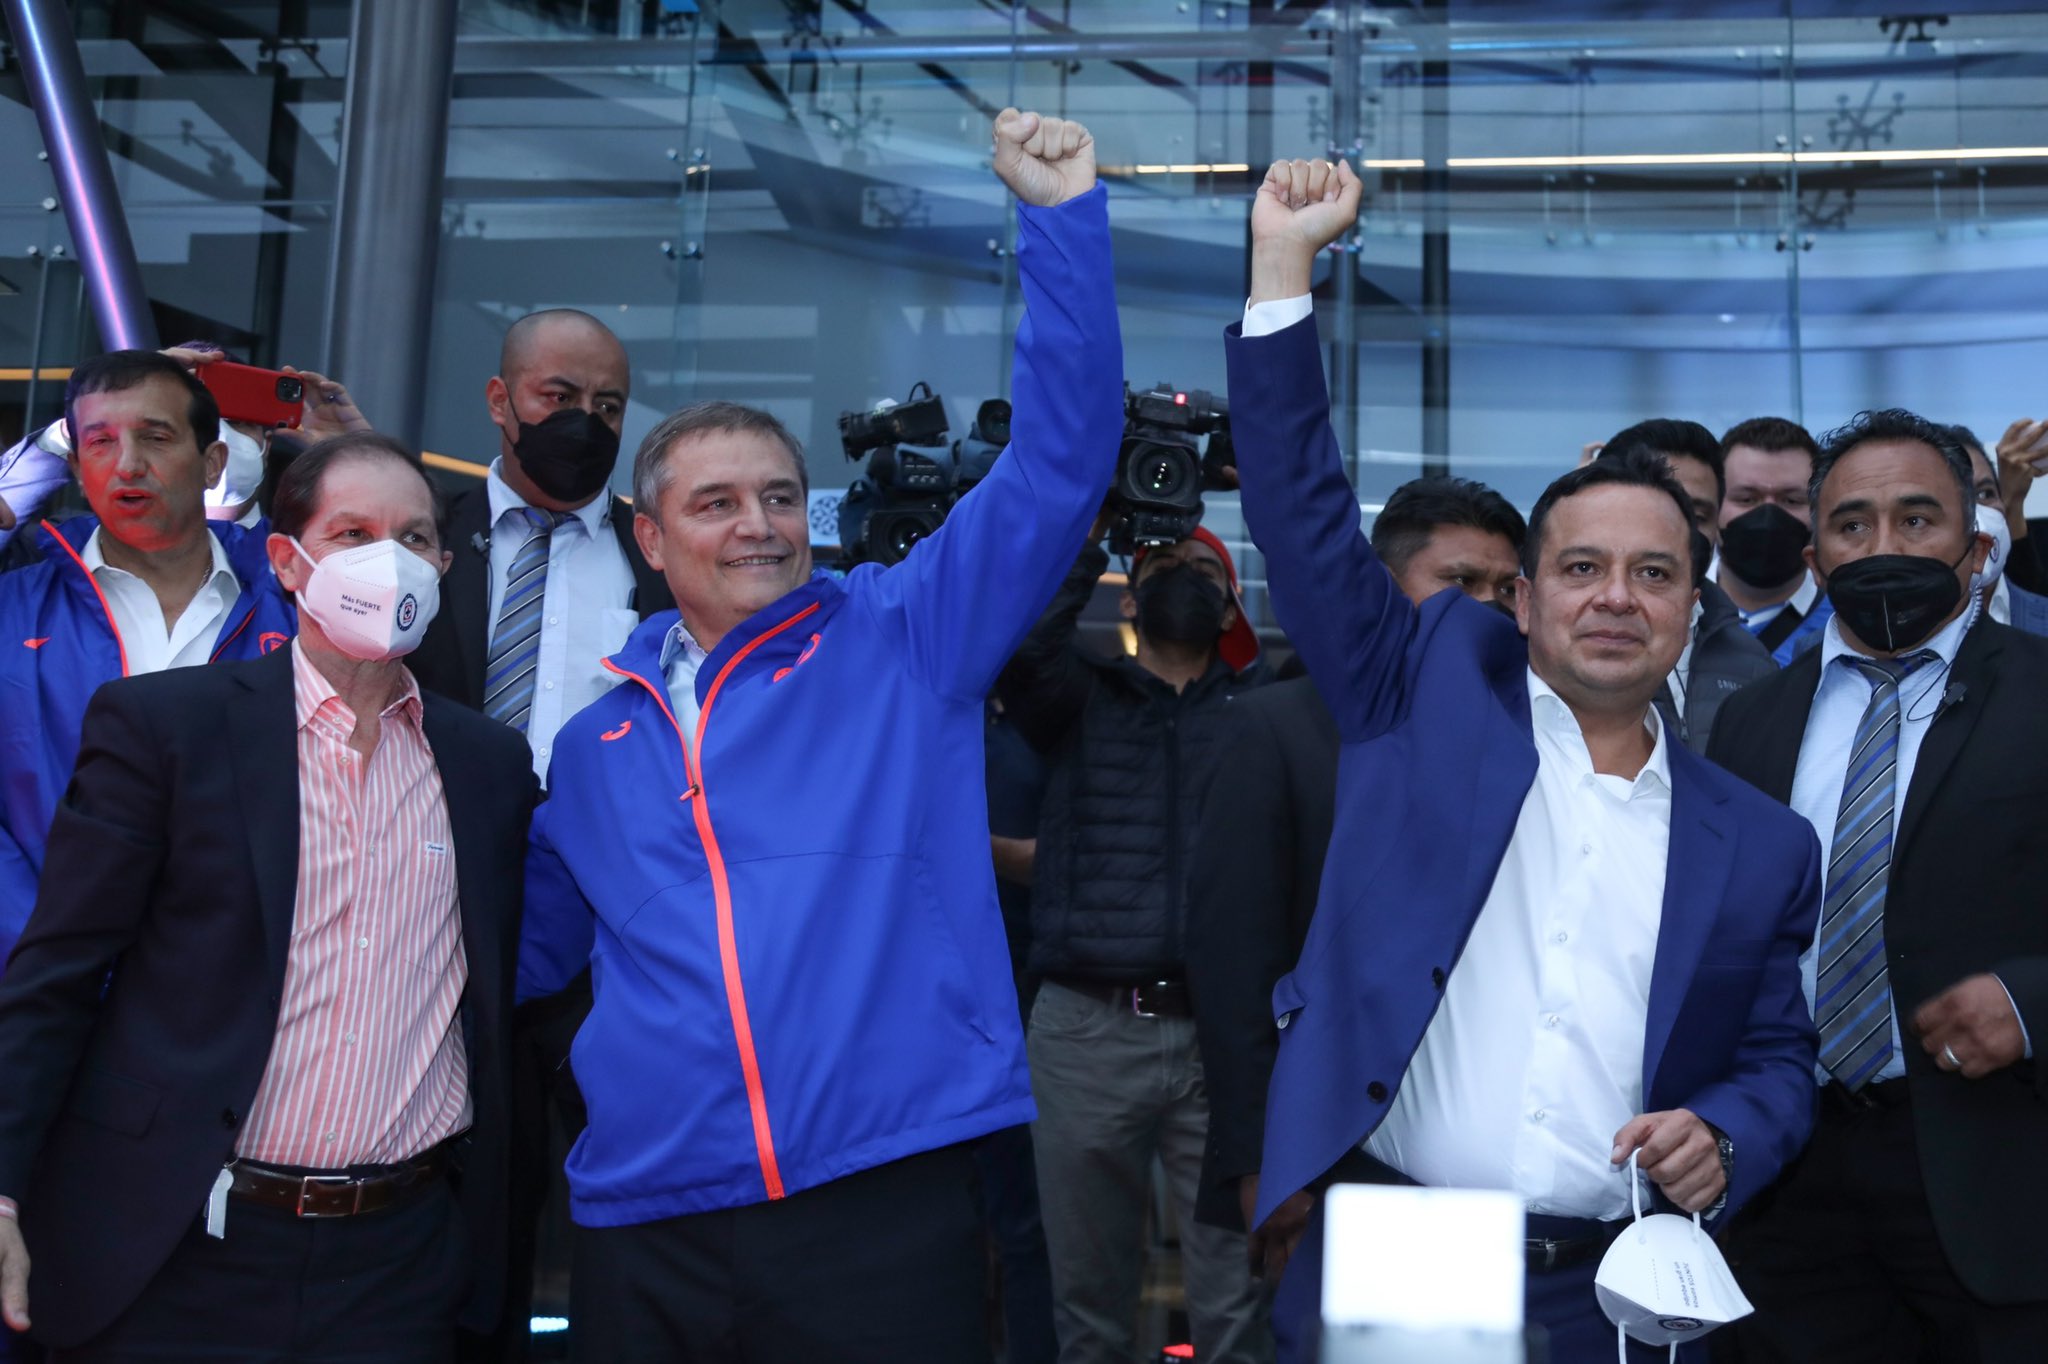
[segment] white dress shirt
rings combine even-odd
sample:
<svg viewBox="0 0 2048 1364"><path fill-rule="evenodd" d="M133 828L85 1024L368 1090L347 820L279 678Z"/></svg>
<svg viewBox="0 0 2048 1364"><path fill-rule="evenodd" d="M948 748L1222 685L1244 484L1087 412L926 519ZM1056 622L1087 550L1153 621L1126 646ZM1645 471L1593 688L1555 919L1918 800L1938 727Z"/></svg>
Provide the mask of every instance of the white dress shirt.
<svg viewBox="0 0 2048 1364"><path fill-rule="evenodd" d="M1809 569L1804 575L1792 596L1785 601L1751 611L1738 608L1738 612L1744 625L1754 632L1762 629L1789 607L1798 611L1801 620L1810 615L1822 591Z"/></svg>
<svg viewBox="0 0 2048 1364"><path fill-rule="evenodd" d="M1310 316L1313 311L1312 295L1305 294L1291 298L1255 303L1247 302L1241 329L1242 337L1253 338L1276 333Z"/></svg>
<svg viewBox="0 0 2048 1364"><path fill-rule="evenodd" d="M1798 757L1790 804L1813 825L1820 841L1824 867L1829 858L1850 751L1874 686L1867 676L1843 660L1855 654L1843 637L1838 617L1824 627L1821 645L1821 672ZM1972 605L1923 645L1937 656L1902 680L1899 690L1900 728L1894 783L1894 833L1927 731L1940 710L1955 658L1979 610ZM1871 1078L1871 1083L1903 1077L1905 1064L1895 1003L1891 1024L1892 1056ZM1815 942L1801 958L1802 982L1809 1010L1815 998L1819 942L1817 921ZM1831 1076L1817 1065L1816 1082L1826 1084ZM2032 1055L2031 1036L2026 1037L2027 1055Z"/></svg>
<svg viewBox="0 0 2048 1364"><path fill-rule="evenodd" d="M102 546L103 529L94 529L80 557L105 598L121 642L129 676L209 662L218 636L242 589L217 536L207 535L213 563L207 579L173 624L166 625L163 609L153 588L144 579L106 563Z"/></svg>
<svg viewBox="0 0 2048 1364"><path fill-rule="evenodd" d="M1513 1190L1531 1212L1610 1220L1629 1214L1627 1181L1609 1160L1616 1132L1641 1111L1647 1007L1661 920L1670 834L1671 794L1667 733L1653 706L1645 718L1654 742L1650 757L1634 781L1596 773L1579 724L1566 704L1532 670L1528 678L1538 768L1494 882L1386 1119L1365 1143L1368 1153L1426 1186Z"/></svg>
<svg viewBox="0 0 2048 1364"><path fill-rule="evenodd" d="M633 605L634 577L608 520L613 499L605 492L575 512L552 532L533 698L526 731L537 775L545 782L553 738L566 720L614 686L619 679L602 666L603 660L619 650L640 620ZM491 522L489 628L494 633L511 567L533 529L522 513L527 504L502 478L500 461L493 461L486 479Z"/></svg>
<svg viewBox="0 0 2048 1364"><path fill-rule="evenodd" d="M708 655L680 619L665 637L659 657L659 663L665 678L671 710L680 729L686 749L694 750L696 727L701 713L696 693L696 681L701 667Z"/></svg>

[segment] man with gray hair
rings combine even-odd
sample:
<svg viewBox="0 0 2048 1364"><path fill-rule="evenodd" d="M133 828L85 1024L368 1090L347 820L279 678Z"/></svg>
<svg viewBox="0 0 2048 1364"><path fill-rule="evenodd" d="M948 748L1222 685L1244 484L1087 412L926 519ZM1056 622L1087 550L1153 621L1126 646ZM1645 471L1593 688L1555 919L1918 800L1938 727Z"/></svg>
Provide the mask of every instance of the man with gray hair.
<svg viewBox="0 0 2048 1364"><path fill-rule="evenodd" d="M988 475L901 564L859 566L843 579L812 571L801 448L773 417L730 403L705 403L676 414L649 435L636 458L636 538L680 608L648 620L606 665L625 681L562 730L530 860L519 991L545 996L590 963L596 1000L572 1052L591 1118L567 1165L577 1237L570 1318L578 1357L613 1364L798 1359L939 1364L989 1359L983 1312L984 1255L967 1142L1034 1116L1004 931L995 900L983 779L983 701L1001 667L1054 591L1109 482L1123 428L1121 364L1106 207L1089 134L1076 123L1008 110L995 120L995 171L1020 199L1018 260L1027 309L1016 342L1014 440Z"/></svg>

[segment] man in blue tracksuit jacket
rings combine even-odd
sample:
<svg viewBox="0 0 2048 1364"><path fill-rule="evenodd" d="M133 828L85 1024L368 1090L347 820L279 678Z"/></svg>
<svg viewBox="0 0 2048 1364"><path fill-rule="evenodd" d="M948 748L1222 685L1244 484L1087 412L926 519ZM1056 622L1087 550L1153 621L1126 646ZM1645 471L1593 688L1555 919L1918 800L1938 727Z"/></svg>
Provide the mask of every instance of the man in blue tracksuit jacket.
<svg viewBox="0 0 2048 1364"><path fill-rule="evenodd" d="M74 371L67 394L67 414L81 438L74 458L93 515L41 527L43 560L0 577L0 962L11 950L34 904L49 825L71 774L86 706L103 681L163 667L256 656L290 641L297 617L268 566L262 534L206 520L203 493L226 459L212 396L174 360L155 352L123 351L92 359ZM180 594L199 582L171 628L166 626L158 595Z"/></svg>
<svg viewBox="0 0 2048 1364"><path fill-rule="evenodd" d="M998 672L1054 591L1109 484L1122 431L1122 371L1104 190L1095 184L1093 144L1079 125L1007 110L996 122L995 170L1020 197L1018 259L1027 312L1016 337L1014 444L936 532L895 568L861 565L842 581L810 570L801 451L773 417L731 403L698 403L657 426L636 457L636 537L681 608L646 620L608 665L625 680L562 729L533 836L519 982L523 998L560 989L589 961L596 1001L571 1053L590 1119L567 1164L578 1243L570 1313L578 1358L606 1361L812 1359L938 1363L987 1357L973 1165L959 1144L1034 1116L1004 934L994 894L983 778L982 703Z"/></svg>

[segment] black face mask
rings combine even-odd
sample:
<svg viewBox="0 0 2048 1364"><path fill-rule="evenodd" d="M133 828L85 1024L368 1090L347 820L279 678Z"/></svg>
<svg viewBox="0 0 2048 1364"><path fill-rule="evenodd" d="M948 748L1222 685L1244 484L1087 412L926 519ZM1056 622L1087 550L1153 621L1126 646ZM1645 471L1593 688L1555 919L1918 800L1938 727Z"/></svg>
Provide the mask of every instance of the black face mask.
<svg viewBox="0 0 2048 1364"><path fill-rule="evenodd" d="M1932 635L1956 608L1963 590L1954 573L1974 545L1973 539L1956 562L1947 564L1935 557L1911 555L1877 555L1847 562L1827 575L1827 596L1844 628L1869 647L1889 653L1917 647Z"/></svg>
<svg viewBox="0 0 2048 1364"><path fill-rule="evenodd" d="M521 421L514 449L522 470L540 491L556 501L573 504L585 502L605 486L617 461L620 438L599 416L579 409L567 408L554 412L539 424Z"/></svg>
<svg viewBox="0 0 2048 1364"><path fill-rule="evenodd" d="M1720 553L1723 564L1743 582L1761 588L1770 588L1793 580L1804 567L1803 551L1811 536L1808 526L1776 504L1764 504L1733 519L1721 528Z"/></svg>
<svg viewBox="0 0 2048 1364"><path fill-rule="evenodd" d="M1145 578L1135 589L1138 630L1152 640L1185 645L1212 644L1221 633L1227 603L1223 591L1194 568L1177 564L1160 570Z"/></svg>

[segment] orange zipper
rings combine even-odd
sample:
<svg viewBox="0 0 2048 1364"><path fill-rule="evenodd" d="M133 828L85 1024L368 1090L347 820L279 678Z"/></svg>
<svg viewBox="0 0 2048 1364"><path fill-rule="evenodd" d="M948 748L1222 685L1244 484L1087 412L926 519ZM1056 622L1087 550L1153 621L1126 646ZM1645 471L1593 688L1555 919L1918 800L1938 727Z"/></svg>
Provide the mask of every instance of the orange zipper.
<svg viewBox="0 0 2048 1364"><path fill-rule="evenodd" d="M655 686L644 677L604 660L606 669L639 683L651 693L679 737L690 787L680 799L694 800L693 815L710 873L715 903L721 966L729 1013L734 1027L759 1162L768 1199L779 1200L784 1194L738 960L729 877L711 820L699 754L712 707L727 677L755 648L814 613L819 608L816 602L741 647L718 672L700 710L694 743L686 741L663 688Z"/></svg>
<svg viewBox="0 0 2048 1364"><path fill-rule="evenodd" d="M253 618L256 608L252 606L232 632L224 639L220 643L209 658L209 662L217 662L221 658L225 651L248 625Z"/></svg>
<svg viewBox="0 0 2048 1364"><path fill-rule="evenodd" d="M59 534L54 526L45 519L40 524L77 565L98 598L105 613L110 630L116 641L121 663L121 674L124 678L129 676L129 666L124 642L110 606L100 586L78 552Z"/></svg>

